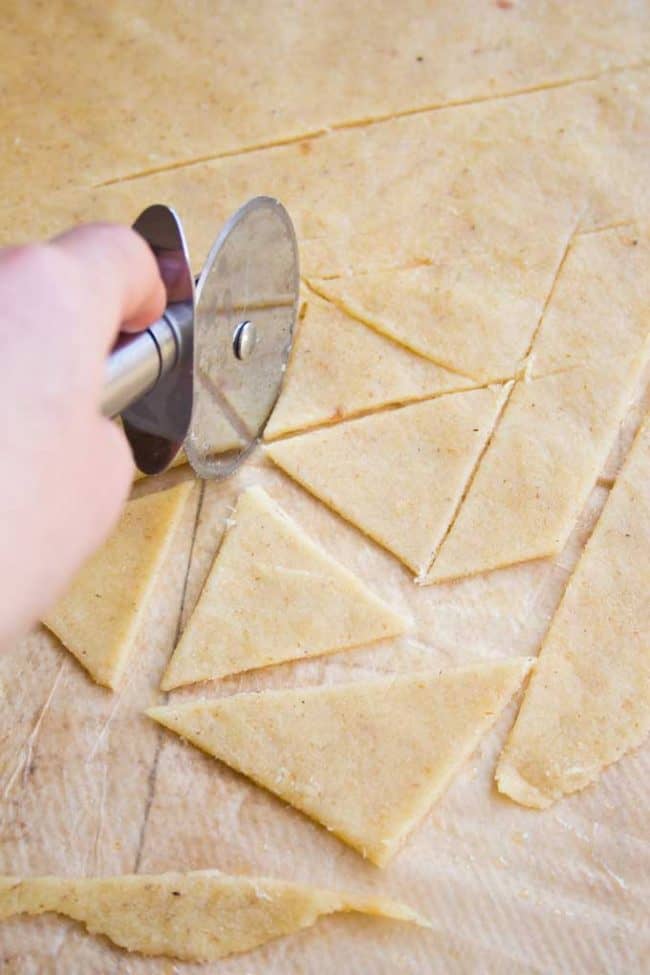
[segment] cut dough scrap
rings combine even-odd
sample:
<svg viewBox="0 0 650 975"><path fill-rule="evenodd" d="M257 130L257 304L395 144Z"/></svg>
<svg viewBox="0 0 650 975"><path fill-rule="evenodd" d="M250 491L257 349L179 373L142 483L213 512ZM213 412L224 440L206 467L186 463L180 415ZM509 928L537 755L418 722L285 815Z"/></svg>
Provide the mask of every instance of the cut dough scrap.
<svg viewBox="0 0 650 975"><path fill-rule="evenodd" d="M456 520L424 581L434 583L489 571L518 562L552 556L562 549L606 459L638 383L644 357L620 358L543 377L534 381L517 383Z"/></svg>
<svg viewBox="0 0 650 975"><path fill-rule="evenodd" d="M474 253L472 262L451 262L402 270L383 271L329 280L312 280L312 285L318 292L373 328L447 368L471 376L484 383L511 378L525 354L543 306L543 283L540 279L531 290L530 278L515 272L514 266L508 266L508 274L494 275L494 255ZM558 248L555 258L559 261L562 250Z"/></svg>
<svg viewBox="0 0 650 975"><path fill-rule="evenodd" d="M499 790L523 805L542 808L596 780L603 769L643 741L650 731L650 671L648 605L650 583L650 420L639 434L567 588L541 651L538 665L495 773Z"/></svg>
<svg viewBox="0 0 650 975"><path fill-rule="evenodd" d="M260 487L252 487L240 495L235 512L198 603L166 671L161 686L166 690L199 681L212 679L297 658L331 652L403 633L409 622L371 593L359 579L319 548Z"/></svg>
<svg viewBox="0 0 650 975"><path fill-rule="evenodd" d="M30 878L0 877L0 920L20 914L36 915L55 912L82 922L90 933L104 935L120 947L147 955L163 955L187 961L205 962L219 959L234 953L248 951L271 940L310 926L322 915L350 911L427 925L421 917L404 905L382 897L368 897L287 883L268 878L231 876L215 870L148 875L136 874L95 878L74 878L47 876Z"/></svg>
<svg viewBox="0 0 650 975"><path fill-rule="evenodd" d="M119 524L106 542L90 559L76 576L66 594L42 620L87 670L96 682L114 689L118 684L132 647L134 637L192 487L193 482L185 482L168 490L152 493L128 502Z"/></svg>
<svg viewBox="0 0 650 975"><path fill-rule="evenodd" d="M320 424L329 423L378 407L423 399L439 393L471 388L473 381L442 368L412 353L351 318L333 304L311 295L306 303L306 313L294 342L288 371L279 400L265 430L265 440Z"/></svg>
<svg viewBox="0 0 650 975"><path fill-rule="evenodd" d="M649 330L648 311L650 307L650 236L648 228L629 226L576 238L569 251L534 346L529 373L534 377L593 362L606 362L613 357L638 352L646 342Z"/></svg>
<svg viewBox="0 0 650 975"><path fill-rule="evenodd" d="M395 555L417 574L426 571L458 504L475 465L494 425L505 396L504 390L486 388L452 394L382 413L348 421L331 428L308 433L269 445L266 449L271 459L303 486Z"/></svg>
<svg viewBox="0 0 650 975"><path fill-rule="evenodd" d="M240 694L228 698L152 708L146 713L196 746L244 774L316 820L377 865L384 865L442 792L521 683L532 664L529 659L516 659L439 672L426 672L346 684Z"/></svg>

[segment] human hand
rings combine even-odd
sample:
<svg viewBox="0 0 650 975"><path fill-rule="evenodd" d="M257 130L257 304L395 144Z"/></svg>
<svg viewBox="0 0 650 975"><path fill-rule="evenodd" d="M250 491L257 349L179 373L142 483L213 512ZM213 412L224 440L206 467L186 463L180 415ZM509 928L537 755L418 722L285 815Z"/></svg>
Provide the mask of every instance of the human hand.
<svg viewBox="0 0 650 975"><path fill-rule="evenodd" d="M152 252L137 232L125 227L97 224L75 228L48 243L0 250L0 568L0 649L5 647L38 618L62 592L72 575L110 532L128 494L134 470L130 449L121 428L100 415L99 405L107 357L119 330L140 331L163 313L166 293Z"/></svg>

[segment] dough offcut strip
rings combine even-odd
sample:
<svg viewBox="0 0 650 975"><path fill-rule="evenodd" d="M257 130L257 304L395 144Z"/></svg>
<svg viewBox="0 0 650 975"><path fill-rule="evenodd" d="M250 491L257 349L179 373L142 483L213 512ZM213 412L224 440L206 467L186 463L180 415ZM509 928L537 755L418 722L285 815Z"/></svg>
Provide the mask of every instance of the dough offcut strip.
<svg viewBox="0 0 650 975"><path fill-rule="evenodd" d="M215 870L149 875L136 874L94 878L73 878L50 876L29 878L0 877L0 920L20 914L36 915L55 912L82 922L90 933L104 935L118 946L147 955L164 955L185 961L208 962L236 953L250 950L271 940L310 926L322 915L351 911L425 925L424 920L404 905L381 897L363 896L287 883L267 878L231 876Z"/></svg>
<svg viewBox="0 0 650 975"><path fill-rule="evenodd" d="M600 518L571 579L550 628L517 719L498 764L496 778L499 790L524 805L542 808L596 780L604 768L641 743L650 730L650 628L648 620L648 597L650 586L650 421L646 421L618 478Z"/></svg>

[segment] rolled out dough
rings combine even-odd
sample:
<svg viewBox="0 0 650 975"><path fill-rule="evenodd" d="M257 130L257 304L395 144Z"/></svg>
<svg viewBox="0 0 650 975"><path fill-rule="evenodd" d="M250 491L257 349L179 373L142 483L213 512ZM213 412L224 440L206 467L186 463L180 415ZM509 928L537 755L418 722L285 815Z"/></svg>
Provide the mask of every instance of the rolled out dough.
<svg viewBox="0 0 650 975"><path fill-rule="evenodd" d="M528 373L534 377L592 363L604 363L622 355L634 355L642 350L650 332L648 309L650 305L650 236L647 226L630 225L575 238L570 248L535 342Z"/></svg>
<svg viewBox="0 0 650 975"><path fill-rule="evenodd" d="M477 0L410 1L404 18L386 17L381 2L358 7L343 0L322 0L306 6L275 0L249 6L229 0L200 6L200 17L189 21L183 0L138 0L135 12L131 0L113 0L109 8L52 0L44 8L32 3L7 4L0 44L0 85L5 95L0 127L1 160L0 183L3 198L42 198L52 189L65 184L96 184L206 157L303 136L339 124L564 81L645 58L649 43L645 7L618 0L596 5L590 0L509 7Z"/></svg>
<svg viewBox="0 0 650 975"><path fill-rule="evenodd" d="M176 456L170 465L170 469L182 466L188 463L184 450L181 449ZM135 470L134 481L137 481L145 477L151 476L146 474L138 469Z"/></svg>
<svg viewBox="0 0 650 975"><path fill-rule="evenodd" d="M265 431L265 441L321 424L335 422L364 411L431 397L436 394L470 388L473 384L472 380L444 369L414 354L347 315L335 305L310 294L305 303L305 315L293 344L289 366L280 397Z"/></svg>
<svg viewBox="0 0 650 975"><path fill-rule="evenodd" d="M171 540L193 486L193 482L184 482L168 490L151 493L128 502L118 526L104 545L95 553L78 574L65 595L46 616L43 621L85 668L97 683L115 690L125 668L138 625L162 567Z"/></svg>
<svg viewBox="0 0 650 975"><path fill-rule="evenodd" d="M318 547L260 487L252 487L240 496L224 539L198 603L163 678L162 687L167 690L198 681L216 678L292 659L335 651L403 633L409 622L374 595L358 578Z"/></svg>
<svg viewBox="0 0 650 975"><path fill-rule="evenodd" d="M650 243L645 229L629 226L574 239L560 272L533 347L526 382L518 383L481 464L456 521L435 560L426 581L438 582L499 568L509 564L556 554L563 546L603 466L648 359L650 331L647 312L650 301Z"/></svg>
<svg viewBox="0 0 650 975"><path fill-rule="evenodd" d="M277 881L269 878L228 876L214 869L193 872L152 875L135 874L98 878L73 878L50 876L29 878L0 877L0 920L19 914L39 915L48 912L55 912L82 922L90 933L104 935L121 947L148 955L163 955L188 961L207 962L252 949L271 940L312 925L321 916L346 910L425 925L425 921L404 905L379 897L366 897Z"/></svg>
<svg viewBox="0 0 650 975"><path fill-rule="evenodd" d="M638 385L645 359L637 355L603 362L517 383L456 519L423 582L436 583L485 572L524 561L553 556L563 548L607 458Z"/></svg>
<svg viewBox="0 0 650 975"><path fill-rule="evenodd" d="M650 212L650 193L647 187L647 130L650 107L650 69L638 69L571 86L398 118L376 125L334 132L315 140L202 163L91 190L63 192L0 210L0 237L3 242L18 242L52 234L81 219L131 220L153 199L171 199L184 220L197 272L218 227L248 197L263 190L281 199L292 215L299 240L302 272L309 281L426 264L429 293L446 294L444 323L452 342L462 333L473 361L483 367L476 330L506 339L499 354L510 372L532 336L568 240L575 228L602 226ZM428 303L407 308L408 289L402 296L402 307L411 321L420 307L426 316L417 322L418 333L445 338L446 332L433 326ZM525 302L526 316L506 319L513 328L503 335L500 295L506 292ZM469 276L475 278L477 320L466 320ZM21 188L26 184L26 171L20 168Z"/></svg>
<svg viewBox="0 0 650 975"><path fill-rule="evenodd" d="M239 694L220 699L151 708L147 714L212 756L218 758L310 816L377 865L384 866L403 843L409 832L438 798L521 683L533 662L526 657L500 662L343 684Z"/></svg>
<svg viewBox="0 0 650 975"><path fill-rule="evenodd" d="M451 394L386 412L348 421L331 428L315 431L270 444L266 450L271 459L304 487L391 552L416 573L425 571L452 518L475 465L492 430L505 398L504 388L486 388Z"/></svg>
<svg viewBox="0 0 650 975"><path fill-rule="evenodd" d="M538 663L515 724L499 761L496 778L499 790L524 805L542 808L596 780L604 768L641 743L650 730L650 673L648 601L650 587L650 421L645 422L567 588L543 646Z"/></svg>
<svg viewBox="0 0 650 975"><path fill-rule="evenodd" d="M609 72L614 66L648 59L649 5L625 0L551 0L543 4L447 0L404 3L401 17L385 17L386 3L296 2L200 4L200 16L189 16L186 1L123 0L103 5L64 0L43 4L6 4L0 41L3 106L0 131L3 196L0 219L4 241L36 239L83 219L132 220L143 206L162 199L176 206L186 226L197 271L219 225L247 196L266 191L284 200L297 226L304 274L321 278L437 261L429 292L448 291L448 328L466 327L468 268L475 273L479 325L497 336L506 320L516 329L501 350L508 355L536 322L571 227L602 227L648 210L648 71ZM382 881L395 897L403 890L436 924L432 932L350 918L323 924L224 964L229 973L420 975L437 967L447 975L572 971L572 975L641 971L647 954L648 749L614 765L597 790L587 789L545 816L500 799L489 784L498 734L494 734ZM82 669L68 664L43 632L2 663L2 789L0 854L6 873L112 874L135 869L157 874L173 863L199 868L211 864L361 890L374 875L367 863L290 809L274 809L274 798L168 736L159 757L141 722L175 627L170 604L154 599L149 664L116 698L88 685ZM331 552L411 608L434 663L457 664L503 652L528 652L538 642L583 530L560 559L417 591L397 564L258 458L227 483L209 487L189 585L193 595L214 553L215 525L251 477L259 478L288 510L299 509ZM103 938L88 938L51 916L3 925L0 966L53 973L168 973L176 966L165 959L127 958ZM325 683L383 663L375 650L307 660L234 678L227 689L252 690L289 678ZM182 160L308 132L311 126L474 98L487 100L334 133L301 142L185 167ZM517 320L497 299L518 292L531 300ZM170 170L101 188L104 180L169 165ZM386 648L384 663L401 667L405 660L401 645ZM539 85L547 90L496 100L491 95ZM90 186L61 194L48 189L63 182ZM547 87L605 71L596 81ZM482 369L480 343L466 347Z"/></svg>
<svg viewBox="0 0 650 975"><path fill-rule="evenodd" d="M332 280L312 280L313 287L348 313L435 363L483 383L513 378L519 358L523 358L541 307L540 281L531 289L531 268L516 270L510 265L506 274L497 277L494 272L495 255L488 249L477 247L470 264L459 256L456 260L433 260L425 266L338 277ZM564 239L557 237L558 249L555 255L546 255L546 261L559 260L570 229L567 224Z"/></svg>

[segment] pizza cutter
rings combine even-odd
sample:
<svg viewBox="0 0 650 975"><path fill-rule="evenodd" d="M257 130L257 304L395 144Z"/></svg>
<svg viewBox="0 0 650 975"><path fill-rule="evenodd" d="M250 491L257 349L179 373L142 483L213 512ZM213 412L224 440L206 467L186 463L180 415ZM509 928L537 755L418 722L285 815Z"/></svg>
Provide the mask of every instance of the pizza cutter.
<svg viewBox="0 0 650 975"><path fill-rule="evenodd" d="M161 318L144 331L134 335L122 333L109 357L101 407L105 417L121 417L138 468L149 475L166 470L182 446L196 474L203 478L223 478L234 471L257 443L278 396L287 363L297 311L299 282L297 244L291 220L282 204L269 197L254 197L229 219L214 243L199 277L194 281L181 222L171 207L152 205L137 218L134 227L152 247L167 293L167 307Z"/></svg>

